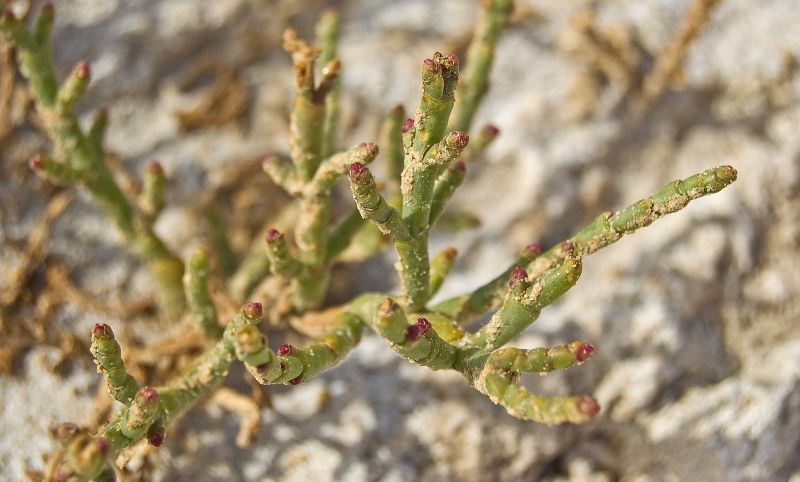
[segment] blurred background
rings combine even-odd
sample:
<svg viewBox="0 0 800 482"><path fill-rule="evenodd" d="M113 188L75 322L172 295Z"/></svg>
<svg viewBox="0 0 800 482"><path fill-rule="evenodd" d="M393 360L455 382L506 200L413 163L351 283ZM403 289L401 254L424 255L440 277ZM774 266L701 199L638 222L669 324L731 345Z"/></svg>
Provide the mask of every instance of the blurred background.
<svg viewBox="0 0 800 482"><path fill-rule="evenodd" d="M477 286L502 270L527 243L556 244L606 210L623 208L672 180L727 163L739 170L739 180L721 193L702 199L586 260L581 281L513 344L529 348L581 339L596 345L595 358L581 367L528 381L533 392L594 394L604 409L594 422L581 426L546 427L516 420L466 384L458 374L433 372L403 362L378 338L369 334L341 365L305 385L264 389L248 387L242 370L233 370L228 385L251 394L259 412L254 415L214 399L194 409L169 432L164 447L132 454L125 480L328 481L800 481L800 135L800 28L800 7L795 0L625 0L556 2L519 0L499 47L488 94L477 116L476 127L491 121L502 133L483 158L474 163L453 204L481 221L480 227L435 232L433 247L455 246L460 254L456 269L442 289L441 299ZM383 116L398 103L410 110L418 103L420 62L437 50L462 54L469 40L480 0L407 1L153 0L58 0L55 37L57 69L64 75L78 59L91 61L94 80L79 109L88 116L103 105L110 110L108 146L123 184L134 187L148 159L160 159L170 178L169 208L156 228L185 257L203 234L197 211L212 206L229 225L234 247L242 249L284 198L261 171L258 160L264 153L288 153L288 115L292 93L291 63L280 47L281 33L290 25L310 39L315 19L331 4L342 16L343 112L341 146L375 140ZM87 350L90 324L104 321L123 333L123 349L149 354L141 365L153 370L193 351L179 346L181 327L166 330L153 319L152 285L144 267L117 244L118 236L86 193L50 186L31 173L27 160L48 147L5 42L0 44L0 479L34 480L53 444L49 429L59 422L99 423L110 409ZM332 298L396 284L391 251L383 259L341 270ZM242 448L241 418L261 416L261 430ZM686 31L695 32L684 45L675 41ZM28 2L4 2L23 12Z"/></svg>

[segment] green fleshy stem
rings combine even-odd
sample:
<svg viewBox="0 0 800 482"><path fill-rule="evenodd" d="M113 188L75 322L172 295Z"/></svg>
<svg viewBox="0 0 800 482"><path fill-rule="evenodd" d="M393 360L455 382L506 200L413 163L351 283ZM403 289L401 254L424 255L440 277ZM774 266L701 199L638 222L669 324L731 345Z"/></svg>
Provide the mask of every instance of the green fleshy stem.
<svg viewBox="0 0 800 482"><path fill-rule="evenodd" d="M99 372L103 374L112 397L126 406L130 405L139 389L139 385L134 378L126 370L121 354L121 349L110 326L106 324L95 324L92 332L90 349Z"/></svg>
<svg viewBox="0 0 800 482"><path fill-rule="evenodd" d="M433 297L438 291L453 267L457 256L457 250L452 247L448 247L439 252L431 261L430 268L429 298Z"/></svg>
<svg viewBox="0 0 800 482"><path fill-rule="evenodd" d="M189 307L196 324L202 329L207 336L213 339L220 339L224 331L218 321L216 309L211 298L208 287L208 283L210 268L210 260L207 250L199 249L190 258L184 282Z"/></svg>
<svg viewBox="0 0 800 482"><path fill-rule="evenodd" d="M569 255L561 263L548 271L534 283L528 283L524 270L515 278L516 273L512 273L511 286L500 309L485 326L473 335L468 335L467 339L469 343L478 346L493 349L501 346L515 337L537 319L541 310L554 301L575 285L581 273L581 258Z"/></svg>
<svg viewBox="0 0 800 482"><path fill-rule="evenodd" d="M232 337L237 357L244 362L247 369L260 384L298 384L313 377L322 371L336 364L359 343L362 331L362 321L351 314L344 312L338 315L336 323L332 330L304 348L297 348L287 344L281 345L277 353L269 348L266 337L253 325L240 326Z"/></svg>
<svg viewBox="0 0 800 482"><path fill-rule="evenodd" d="M513 6L513 0L485 0L476 21L476 25L472 40L467 51L467 64L464 74L456 92L456 98L454 110L450 122L449 129L456 130L469 131L476 111L488 89L488 82L498 41L507 22Z"/></svg>
<svg viewBox="0 0 800 482"><path fill-rule="evenodd" d="M738 173L732 166L720 166L668 184L651 197L639 201L616 213L608 212L602 214L590 224L576 233L564 243L560 243L529 263L523 264L516 262L497 278L467 295L458 296L444 301L433 308L436 312L454 319L461 323L468 323L502 302L508 277L515 266L528 266L532 278L536 278L552 267L563 254L562 247L566 243L574 247L575 251L583 256L588 256L617 241L624 235L650 224L659 218L682 209L691 201L720 191L735 181Z"/></svg>
<svg viewBox="0 0 800 482"><path fill-rule="evenodd" d="M433 192L429 217L429 225L434 226L443 212L447 204L457 188L462 184L466 174L466 165L462 162L458 162L453 165L448 167L439 177L436 181L435 187Z"/></svg>
<svg viewBox="0 0 800 482"><path fill-rule="evenodd" d="M326 65L337 57L337 50L340 33L340 24L339 13L332 9L325 11L318 21L315 27L317 46L320 50L319 60L322 65ZM335 152L335 143L340 114L340 83L337 79L325 98L325 113L321 151L321 158L327 158Z"/></svg>
<svg viewBox="0 0 800 482"><path fill-rule="evenodd" d="M405 314L400 306L390 298L385 298L373 319L372 324L376 332L387 340L392 348L403 357L412 362L435 370L453 368L459 355L459 349L443 340L431 326L430 322L425 318L420 316L414 324L409 324Z"/></svg>
<svg viewBox="0 0 800 482"><path fill-rule="evenodd" d="M398 105L388 113L381 127L379 144L383 155L382 159L385 164L385 168L387 176L387 191L389 204L396 209L400 208L402 201L402 197L400 185L402 172L404 164L404 152L402 130L406 117L405 109L402 105Z"/></svg>

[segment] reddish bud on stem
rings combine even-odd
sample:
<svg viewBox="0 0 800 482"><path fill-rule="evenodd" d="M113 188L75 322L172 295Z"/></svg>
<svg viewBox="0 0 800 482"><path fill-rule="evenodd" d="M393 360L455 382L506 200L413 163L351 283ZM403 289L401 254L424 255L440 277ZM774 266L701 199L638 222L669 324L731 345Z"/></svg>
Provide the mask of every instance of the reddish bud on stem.
<svg viewBox="0 0 800 482"><path fill-rule="evenodd" d="M278 349L277 354L280 356L290 356L293 352L294 347L290 344L281 344Z"/></svg>
<svg viewBox="0 0 800 482"><path fill-rule="evenodd" d="M77 78L82 79L87 79L91 76L91 72L90 63L82 61L76 65L74 70L74 74Z"/></svg>
<svg viewBox="0 0 800 482"><path fill-rule="evenodd" d="M453 168L463 173L466 173L466 166L464 162L463 161L459 161L454 164Z"/></svg>
<svg viewBox="0 0 800 482"><path fill-rule="evenodd" d="M42 168L44 161L43 156L40 154L36 154L29 162L29 164L32 170L38 170Z"/></svg>
<svg viewBox="0 0 800 482"><path fill-rule="evenodd" d="M528 274L524 268L517 266L512 271L510 275L509 284L511 286L513 286L523 282L526 282L528 278Z"/></svg>
<svg viewBox="0 0 800 482"><path fill-rule="evenodd" d="M152 387L145 386L139 390L139 394L141 398L145 403L150 404L157 403L159 398L158 392Z"/></svg>
<svg viewBox="0 0 800 482"><path fill-rule="evenodd" d="M163 167L158 160L152 160L148 162L147 170L148 172L153 175L162 175L164 171L163 172Z"/></svg>
<svg viewBox="0 0 800 482"><path fill-rule="evenodd" d="M466 147L469 141L469 136L466 132L462 131L454 131L455 143L456 147L462 149Z"/></svg>
<svg viewBox="0 0 800 482"><path fill-rule="evenodd" d="M267 232L265 238L268 243L272 243L278 240L281 236L281 232L274 228L270 228Z"/></svg>
<svg viewBox="0 0 800 482"><path fill-rule="evenodd" d="M532 243L525 247L523 251L524 255L531 256L538 256L542 251L541 245L538 243Z"/></svg>
<svg viewBox="0 0 800 482"><path fill-rule="evenodd" d="M594 349L593 345L587 343L583 343L577 348L575 355L578 362L582 362L588 359L593 355Z"/></svg>
<svg viewBox="0 0 800 482"><path fill-rule="evenodd" d="M423 318L418 318L415 324L408 327L406 331L406 342L415 342L419 340L430 327L430 323L427 319Z"/></svg>
<svg viewBox="0 0 800 482"><path fill-rule="evenodd" d="M437 62L432 59L429 58L424 60L423 65L423 69L428 71L432 73L436 73L440 71L439 65Z"/></svg>
<svg viewBox="0 0 800 482"><path fill-rule="evenodd" d="M369 174L369 170L362 164L358 162L355 162L350 165L348 170L350 178L354 180L354 181L358 181L362 179Z"/></svg>
<svg viewBox="0 0 800 482"><path fill-rule="evenodd" d="M245 315L249 318L259 318L262 314L263 308L261 303L255 302L251 302L246 305L245 310Z"/></svg>
<svg viewBox="0 0 800 482"><path fill-rule="evenodd" d="M411 129L414 127L415 122L413 118L407 118L403 125L401 129L402 133L406 133Z"/></svg>
<svg viewBox="0 0 800 482"><path fill-rule="evenodd" d="M490 139L494 139L498 136L500 132L499 128L492 124L488 124L483 127L482 132L483 135Z"/></svg>
<svg viewBox="0 0 800 482"><path fill-rule="evenodd" d="M578 411L591 418L598 414L601 408L598 402L594 398L590 397L581 397L577 402L577 407Z"/></svg>

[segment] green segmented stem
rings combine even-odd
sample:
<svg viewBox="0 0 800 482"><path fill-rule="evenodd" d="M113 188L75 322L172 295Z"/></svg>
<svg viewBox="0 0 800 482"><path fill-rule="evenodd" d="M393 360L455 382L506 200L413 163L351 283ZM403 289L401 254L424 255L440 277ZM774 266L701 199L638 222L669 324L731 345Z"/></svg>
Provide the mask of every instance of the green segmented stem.
<svg viewBox="0 0 800 482"><path fill-rule="evenodd" d="M319 61L323 65L327 65L336 58L340 32L340 20L339 15L335 10L329 9L322 14L315 27L316 43L320 51ZM325 116L323 124L323 135L321 149L321 158L327 158L335 152L335 142L340 113L340 82L336 79L325 99Z"/></svg>
<svg viewBox="0 0 800 482"><path fill-rule="evenodd" d="M300 206L300 212L295 229L295 240L300 253L300 261L311 268L321 268L329 259L326 251L328 241L327 237L330 218L330 193L334 184L342 175L347 173L350 165L357 162L363 165L371 163L377 155L378 151L377 145L370 143L362 143L346 151L327 158L320 166L312 179L303 189Z"/></svg>
<svg viewBox="0 0 800 482"><path fill-rule="evenodd" d="M123 434L131 439L139 439L145 434L150 426L155 420L159 414L159 398L158 393L155 389L148 387L142 387L136 394L132 402L120 420L119 427Z"/></svg>
<svg viewBox="0 0 800 482"><path fill-rule="evenodd" d="M466 168L463 162L459 162L447 168L439 177L436 181L431 203L429 225L433 226L444 211L445 207L457 188L462 184L466 174Z"/></svg>
<svg viewBox="0 0 800 482"><path fill-rule="evenodd" d="M376 332L386 339L389 343L391 348L408 360L435 370L453 368L458 358L459 349L443 340L434 329L420 328L421 324L418 319L418 324L410 325L401 307L392 298L385 298L373 319L372 324ZM425 320L422 326L430 327L429 321Z"/></svg>
<svg viewBox="0 0 800 482"><path fill-rule="evenodd" d="M84 95L88 87L90 80L88 63L80 63L73 68L70 75L59 89L56 100L56 109L63 114L69 114L73 109L78 99Z"/></svg>
<svg viewBox="0 0 800 482"><path fill-rule="evenodd" d="M504 295L507 290L510 275L515 267L526 266L540 255L541 251L538 244L533 244L526 247L512 265L499 275L469 294L457 296L444 301L433 307L432 311L451 318L457 321L470 320L483 314L490 309L493 301L499 292Z"/></svg>
<svg viewBox="0 0 800 482"><path fill-rule="evenodd" d="M146 169L144 176L143 189L141 199L141 209L151 224L156 219L165 206L167 183L165 174L161 165L157 161L152 161Z"/></svg>
<svg viewBox="0 0 800 482"><path fill-rule="evenodd" d="M67 164L58 162L49 156L36 155L30 162L32 169L39 171L52 182L62 185L68 185L79 179L79 174Z"/></svg>
<svg viewBox="0 0 800 482"><path fill-rule="evenodd" d="M152 231L152 223L146 214L139 212L122 191L107 166L102 145L102 134L105 129L106 115L101 115L87 134L81 129L73 105L85 91L90 81L89 65L82 61L73 70L71 75L60 88L55 74L50 43L54 13L52 5L47 3L43 8L35 23L33 32L27 30L24 24L9 11L0 16L0 29L20 51L21 70L30 83L32 93L46 130L63 157L69 170L56 168L55 164L44 163L42 171L64 181L75 180L84 185L115 223L129 246L150 265L150 269L159 287L157 291L162 307L170 319L177 319L185 307L182 284L183 264Z"/></svg>
<svg viewBox="0 0 800 482"><path fill-rule="evenodd" d="M379 139L379 144L383 153L387 178L387 188L389 204L396 209L400 208L402 201L401 187L400 185L402 172L404 164L404 152L402 130L403 124L406 119L405 109L402 105L398 105L389 112L382 124Z"/></svg>
<svg viewBox="0 0 800 482"><path fill-rule="evenodd" d="M360 340L363 325L358 318L348 313L340 313L332 330L304 348L297 348L286 345L282 348L286 351L278 355L268 347L266 337L253 325L239 327L232 338L238 358L245 363L246 368L260 384L295 384L306 381L322 371L338 363Z"/></svg>
<svg viewBox="0 0 800 482"><path fill-rule="evenodd" d="M478 389L486 394L495 403L504 406L510 415L523 420L529 420L548 425L554 425L568 422L578 424L587 422L595 415L599 409L596 401L589 397L555 397L537 396L518 384L513 378L489 370L483 377L483 383Z"/></svg>
<svg viewBox="0 0 800 482"><path fill-rule="evenodd" d="M292 161L299 179L304 182L310 182L322 159L323 138L325 133L326 111L325 99L330 91L335 85L339 74L339 63L335 60L329 61L323 70L323 76L319 86L315 87L314 72L314 65L319 55L319 50L311 47L292 30L287 30L284 35L283 46L286 51L291 54L293 60L296 96L290 115L290 145Z"/></svg>
<svg viewBox="0 0 800 482"><path fill-rule="evenodd" d="M157 423L165 427L179 417L199 400L212 392L221 384L228 373L231 363L236 359L234 349L229 333L244 325L253 325L259 322L262 308L259 304L251 303L242 308L226 328L226 336L219 340L177 379L168 385L154 389L146 387L135 393L143 400L137 406L133 404L117 413L111 421L89 440L103 443L103 449L101 455L95 454L93 458L75 458L74 462L70 459L70 466L85 479L90 480L97 476L123 450L137 443L153 424ZM86 440L73 437L67 442L68 450L79 451L88 444ZM155 397L157 404L152 404Z"/></svg>
<svg viewBox="0 0 800 482"><path fill-rule="evenodd" d="M476 25L472 40L467 51L467 65L462 81L457 89L455 106L449 129L469 131L475 113L488 88L488 80L494 58L497 43L510 15L513 4L513 0L485 0L476 21Z"/></svg>
<svg viewBox="0 0 800 482"><path fill-rule="evenodd" d="M216 310L210 295L208 287L208 281L210 270L210 261L208 253L205 249L198 249L190 258L185 279L186 296L188 301L189 307L196 324L203 330L206 335L213 339L221 338L224 330L219 323Z"/></svg>
<svg viewBox="0 0 800 482"><path fill-rule="evenodd" d="M388 235L397 240L407 241L411 239L410 234L398 211L391 207L379 193L376 182L369 169L355 162L349 169L349 176L351 188L355 203L363 219L369 219L375 223L383 233Z"/></svg>
<svg viewBox="0 0 800 482"><path fill-rule="evenodd" d="M408 157L402 175L402 182L403 204L402 208L403 218L413 236L426 232L429 228L434 188L440 169L450 165L461 153L468 143L469 137L464 132L456 131L448 134L444 139L429 150L420 162Z"/></svg>
<svg viewBox="0 0 800 482"><path fill-rule="evenodd" d="M103 375L109 388L109 392L113 398L127 406L131 403L135 395L139 389L139 385L134 378L126 370L121 354L121 349L115 338L113 331L107 324L96 324L92 332L90 349L98 369Z"/></svg>
<svg viewBox="0 0 800 482"><path fill-rule="evenodd" d="M395 239L395 247L400 259L396 266L401 282L401 286L405 307L410 311L422 311L429 297L430 293L429 283L430 279L429 269L428 236L426 232L408 241L404 241Z"/></svg>
<svg viewBox="0 0 800 482"><path fill-rule="evenodd" d="M594 348L584 342L576 341L571 343L554 347L529 349L505 348L495 350L489 357L487 361L487 366L496 370L519 373L524 372L546 373L556 370L565 369L585 361L590 357Z"/></svg>
<svg viewBox="0 0 800 482"><path fill-rule="evenodd" d="M258 235L251 243L243 259L232 276L228 285L229 291L236 300L240 301L250 294L253 288L271 272L270 261L264 246L264 239ZM276 228L281 231L290 229L298 215L297 204L290 204L283 207L274 218L268 221L264 230Z"/></svg>
<svg viewBox="0 0 800 482"><path fill-rule="evenodd" d="M291 255L286 241L284 235L276 230L272 229L267 234L266 252L270 262L270 266L273 273L290 279L294 277L300 270L303 265Z"/></svg>
<svg viewBox="0 0 800 482"><path fill-rule="evenodd" d="M447 276L453 268L457 255L457 250L452 247L448 247L439 252L431 261L430 269L429 298L433 297L437 293Z"/></svg>
<svg viewBox="0 0 800 482"><path fill-rule="evenodd" d="M471 344L492 349L499 347L512 339L536 320L541 310L562 295L576 283L581 273L581 257L569 255L560 264L548 271L534 283L513 283L500 309L485 326L473 335L468 335L467 339ZM524 287L524 289L514 289L517 287Z"/></svg>
<svg viewBox="0 0 800 482"><path fill-rule="evenodd" d="M692 200L720 191L736 180L737 172L731 165L712 168L684 179L671 182L651 197L641 200L616 213L607 212L600 215L590 224L568 239L576 251L583 256L588 256L617 241L625 234L631 233L637 229L648 225L663 216L680 210ZM497 283L498 278L466 296L460 296L449 299L436 306L434 310L464 323L468 322L500 304L504 295L503 283ZM555 263L561 254L561 244L557 245L529 264L529 272L533 278L538 277ZM507 276L518 263L514 263L501 277Z"/></svg>

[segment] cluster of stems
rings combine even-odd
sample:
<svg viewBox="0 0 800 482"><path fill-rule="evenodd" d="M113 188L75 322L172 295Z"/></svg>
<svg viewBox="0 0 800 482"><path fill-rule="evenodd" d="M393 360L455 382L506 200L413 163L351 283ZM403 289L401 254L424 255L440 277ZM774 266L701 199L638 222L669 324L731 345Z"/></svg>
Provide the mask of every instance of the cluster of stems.
<svg viewBox="0 0 800 482"><path fill-rule="evenodd" d="M127 240L152 265L156 278L178 284L176 299L185 300L192 320L209 338L209 348L182 374L166 386L144 387L126 370L121 349L108 324L93 326L91 352L113 398L124 407L95 435L68 423L59 429L63 459L58 476L66 480L106 480L114 476L114 460L123 450L143 440L160 447L171 422L222 384L233 362L241 362L258 383L296 385L341 361L358 343L365 327L371 329L405 360L436 370L455 370L471 385L517 418L548 424L587 422L601 410L591 396L544 396L531 393L519 383L522 374L562 370L587 361L596 349L586 341L572 341L558 346L524 349L505 346L537 319L541 311L574 286L580 277L583 258L703 196L721 190L736 179L736 170L726 165L670 183L655 194L616 212L605 212L573 236L545 251L537 244L528 245L505 271L475 290L431 305L431 301L456 263L456 250L450 247L430 256L429 231L443 219L449 201L466 176L466 161L479 155L499 133L493 126L485 126L468 136L474 114L485 92L495 47L512 5L509 0L485 0L479 14L465 78L459 82L459 58L436 53L421 64L421 98L412 118L405 119L403 107L392 109L380 134L387 179L380 184L367 166L378 156L378 146L367 142L339 152L336 148L339 61L335 58L338 16L328 11L318 25L318 47L312 47L289 30L283 44L293 59L296 94L291 112L290 161L270 155L263 160L264 171L297 200L284 216L294 221L291 234L270 228L228 281L234 296L244 297L269 272L290 282L293 325L315 335L305 347L283 344L274 350L259 325L264 311L258 302L246 303L230 321L219 316L209 286L210 252L198 249L185 266L170 253L152 231L152 223L163 206L165 183L162 169L155 163L147 170L141 201L134 203L124 196L103 162L102 135L104 116L84 133L71 107L88 84L88 68L82 63L60 87L56 82L48 40L53 19L52 5L45 6L31 31L7 12L0 22L0 27L20 49L23 72L30 80L40 111L64 161L40 157L33 167L60 182L81 182L109 212ZM320 310L330 281L331 265L364 229L378 230L395 245L401 293L365 293L342 305ZM356 208L336 223L331 223L331 191L339 178L347 175ZM495 310L489 322L473 331L467 324ZM319 83L315 72L319 60L324 60Z"/></svg>
<svg viewBox="0 0 800 482"><path fill-rule="evenodd" d="M153 231L153 225L164 206L166 183L162 167L156 162L150 163L144 175L142 192L139 199L132 199L125 194L113 176L107 164L103 144L108 118L106 110L99 111L88 129L81 128L74 106L84 94L90 82L91 72L88 62L78 62L67 79L59 83L54 69L51 39L55 13L53 5L47 2L42 8L31 30L7 8L0 18L0 29L18 49L21 70L29 82L39 115L56 148L53 155L38 155L29 162L34 171L59 184L81 184L103 208L116 225L126 245L148 263L152 274L159 287L160 304L170 318L175 319L183 312L185 305L181 284L184 268L183 263Z"/></svg>

